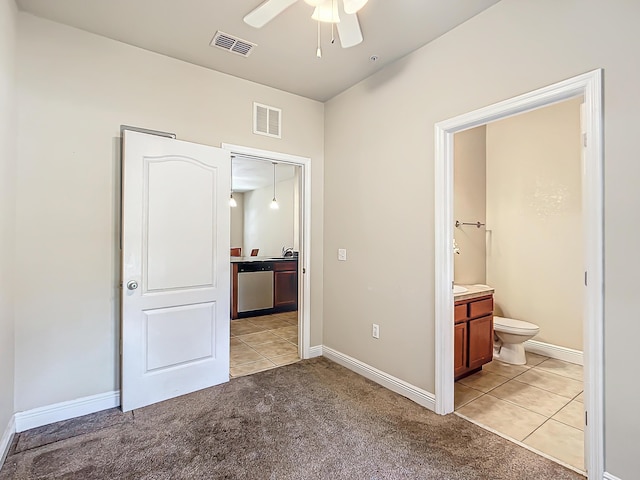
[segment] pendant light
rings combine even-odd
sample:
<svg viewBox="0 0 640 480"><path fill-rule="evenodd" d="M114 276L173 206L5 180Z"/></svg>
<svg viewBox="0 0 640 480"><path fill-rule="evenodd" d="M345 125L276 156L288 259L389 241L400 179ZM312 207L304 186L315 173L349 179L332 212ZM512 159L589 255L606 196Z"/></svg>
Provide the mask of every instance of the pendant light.
<svg viewBox="0 0 640 480"><path fill-rule="evenodd" d="M275 210L280 208L276 199L276 167L277 163L273 161L273 198L270 205L270 208Z"/></svg>
<svg viewBox="0 0 640 480"><path fill-rule="evenodd" d="M317 49L316 54L317 58L322 58L321 39L321 24L319 20L317 23L318 28L317 35Z"/></svg>
<svg viewBox="0 0 640 480"><path fill-rule="evenodd" d="M237 207L237 203L233 196L233 190L231 190L230 197L229 206L233 208L233 207ZM233 164L235 160L236 156L235 155L231 155L232 173L232 177L233 175ZM231 181L232 185L233 187L233 181Z"/></svg>

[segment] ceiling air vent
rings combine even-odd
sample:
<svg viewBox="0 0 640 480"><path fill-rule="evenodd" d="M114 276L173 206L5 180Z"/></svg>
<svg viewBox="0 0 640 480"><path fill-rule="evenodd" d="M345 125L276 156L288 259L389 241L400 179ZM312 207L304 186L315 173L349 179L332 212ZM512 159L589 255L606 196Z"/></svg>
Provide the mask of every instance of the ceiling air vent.
<svg viewBox="0 0 640 480"><path fill-rule="evenodd" d="M214 46L239 55L246 57L250 55L250 54L257 45L253 43L225 33L218 30L210 43L211 46Z"/></svg>
<svg viewBox="0 0 640 480"><path fill-rule="evenodd" d="M254 126L253 133L277 138L281 138L281 117L282 110L277 108L257 103L254 102Z"/></svg>

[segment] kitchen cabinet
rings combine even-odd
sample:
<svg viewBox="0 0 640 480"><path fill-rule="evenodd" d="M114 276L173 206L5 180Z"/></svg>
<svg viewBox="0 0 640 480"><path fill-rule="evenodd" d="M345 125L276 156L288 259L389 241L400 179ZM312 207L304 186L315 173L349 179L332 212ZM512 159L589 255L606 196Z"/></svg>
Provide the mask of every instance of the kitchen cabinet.
<svg viewBox="0 0 640 480"><path fill-rule="evenodd" d="M284 311L298 310L298 264L297 259L283 259L245 257L231 259L231 319L271 314ZM255 302L265 296L265 292L269 292L268 301ZM249 270L252 278L246 278ZM268 274L272 275L267 282L266 278ZM259 279L258 276L266 277ZM260 298L256 295L260 294Z"/></svg>
<svg viewBox="0 0 640 480"><path fill-rule="evenodd" d="M274 264L274 308L285 310L296 310L298 301L298 282L297 261L287 261Z"/></svg>
<svg viewBox="0 0 640 480"><path fill-rule="evenodd" d="M482 366L492 360L493 356L493 295L474 298L469 298L455 302L454 309L454 376L456 380L481 370Z"/></svg>

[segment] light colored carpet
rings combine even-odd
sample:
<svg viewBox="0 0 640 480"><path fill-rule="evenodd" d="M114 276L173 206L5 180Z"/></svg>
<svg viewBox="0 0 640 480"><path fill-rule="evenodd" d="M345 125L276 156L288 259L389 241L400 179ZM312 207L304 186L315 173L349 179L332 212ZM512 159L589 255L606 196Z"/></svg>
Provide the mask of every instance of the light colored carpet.
<svg viewBox="0 0 640 480"><path fill-rule="evenodd" d="M278 479L554 479L583 479L579 475L453 415L439 416L322 357L232 380L225 384L124 414L114 410L35 429L18 435L0 474L0 480L19 479Z"/></svg>

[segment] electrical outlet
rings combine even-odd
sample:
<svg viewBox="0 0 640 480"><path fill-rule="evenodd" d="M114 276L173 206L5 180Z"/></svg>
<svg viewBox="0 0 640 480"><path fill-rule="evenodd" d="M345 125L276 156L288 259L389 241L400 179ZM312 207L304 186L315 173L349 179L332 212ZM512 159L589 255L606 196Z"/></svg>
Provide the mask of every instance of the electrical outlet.
<svg viewBox="0 0 640 480"><path fill-rule="evenodd" d="M379 326L380 325L374 324L372 326L372 334L373 338L379 339Z"/></svg>
<svg viewBox="0 0 640 480"><path fill-rule="evenodd" d="M347 250L342 248L338 249L338 260L341 261L346 261L347 259Z"/></svg>

